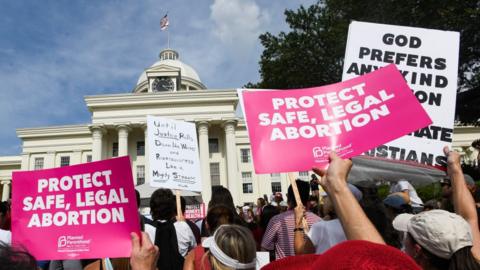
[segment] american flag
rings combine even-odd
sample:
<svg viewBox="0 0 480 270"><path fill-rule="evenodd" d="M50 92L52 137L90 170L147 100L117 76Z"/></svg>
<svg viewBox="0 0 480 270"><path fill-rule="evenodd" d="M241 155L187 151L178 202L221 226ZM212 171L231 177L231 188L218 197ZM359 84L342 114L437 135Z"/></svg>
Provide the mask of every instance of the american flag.
<svg viewBox="0 0 480 270"><path fill-rule="evenodd" d="M169 25L169 21L167 15L169 14L167 13L160 21L160 27L162 31L167 29Z"/></svg>

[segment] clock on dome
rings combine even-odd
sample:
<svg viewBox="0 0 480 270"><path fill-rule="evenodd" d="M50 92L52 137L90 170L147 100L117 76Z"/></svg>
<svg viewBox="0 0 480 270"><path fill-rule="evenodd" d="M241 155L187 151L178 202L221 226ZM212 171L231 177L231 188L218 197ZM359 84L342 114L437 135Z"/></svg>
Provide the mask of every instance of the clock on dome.
<svg viewBox="0 0 480 270"><path fill-rule="evenodd" d="M152 84L152 91L154 92L173 91L175 90L175 84L173 80L171 78L167 77L157 77L159 78L155 78Z"/></svg>

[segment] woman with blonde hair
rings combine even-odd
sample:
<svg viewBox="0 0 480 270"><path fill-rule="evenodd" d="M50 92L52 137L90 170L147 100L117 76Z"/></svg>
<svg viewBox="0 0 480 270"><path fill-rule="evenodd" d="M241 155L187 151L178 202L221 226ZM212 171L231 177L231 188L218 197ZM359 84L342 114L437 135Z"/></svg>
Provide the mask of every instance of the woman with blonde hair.
<svg viewBox="0 0 480 270"><path fill-rule="evenodd" d="M202 246L207 250L201 258L201 266L196 268L194 264L185 264L183 269L210 270L229 270L238 269L253 270L256 266L256 244L251 232L245 227L237 225L222 225L216 229L214 234L203 241Z"/></svg>

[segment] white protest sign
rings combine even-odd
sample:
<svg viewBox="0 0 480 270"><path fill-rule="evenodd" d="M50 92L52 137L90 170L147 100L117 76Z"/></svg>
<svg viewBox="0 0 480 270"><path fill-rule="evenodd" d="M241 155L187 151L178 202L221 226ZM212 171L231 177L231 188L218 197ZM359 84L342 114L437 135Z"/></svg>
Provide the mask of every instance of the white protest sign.
<svg viewBox="0 0 480 270"><path fill-rule="evenodd" d="M429 115L433 122L431 125L383 145L377 147L364 153L371 156L418 162L430 166L446 166L446 159L442 150L445 145L451 146L454 120L456 95L459 45L459 33L456 32L359 22L351 22L349 29L342 80L347 80L370 72L391 63L395 63L415 95Z"/></svg>
<svg viewBox="0 0 480 270"><path fill-rule="evenodd" d="M178 190L201 191L201 177L196 128L194 123L185 122L164 118L151 116L147 116L149 151L148 156L150 164L150 185L154 187L160 187Z"/></svg>

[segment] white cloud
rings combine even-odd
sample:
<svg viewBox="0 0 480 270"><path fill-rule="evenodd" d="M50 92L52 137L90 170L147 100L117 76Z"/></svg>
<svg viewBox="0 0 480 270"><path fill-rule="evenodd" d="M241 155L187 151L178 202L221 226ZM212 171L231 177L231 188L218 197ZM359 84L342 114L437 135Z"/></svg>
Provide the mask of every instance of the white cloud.
<svg viewBox="0 0 480 270"><path fill-rule="evenodd" d="M255 1L251 0L215 0L210 8L211 12L210 16L215 24L213 31L214 36L218 38L225 46L230 47L232 51L235 51L237 56L241 59L246 55L251 52L258 43L258 36L263 32L266 25L268 25L270 17L267 12L259 7Z"/></svg>

